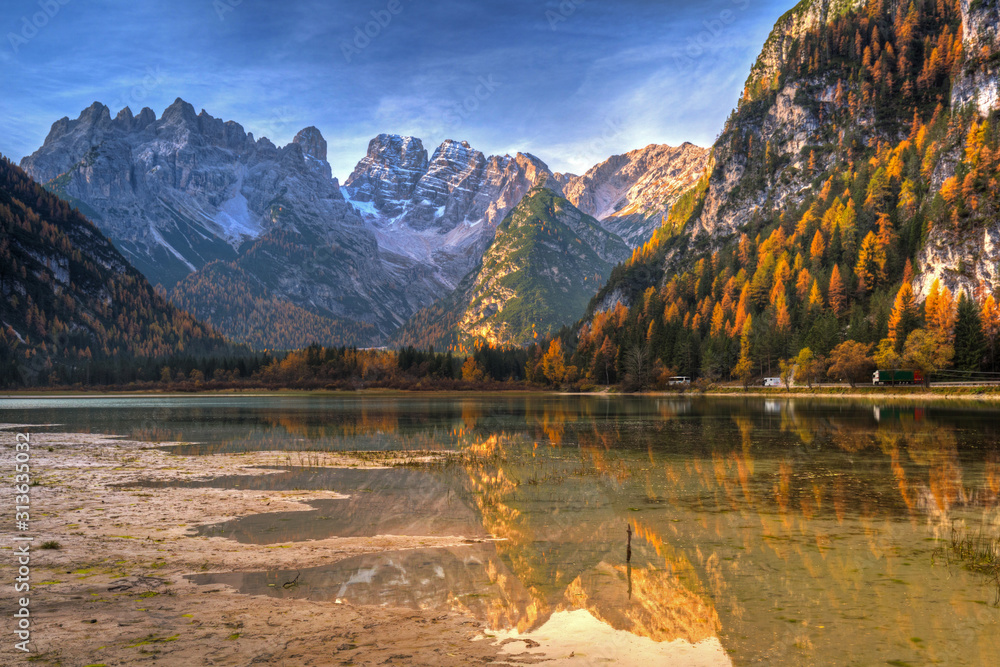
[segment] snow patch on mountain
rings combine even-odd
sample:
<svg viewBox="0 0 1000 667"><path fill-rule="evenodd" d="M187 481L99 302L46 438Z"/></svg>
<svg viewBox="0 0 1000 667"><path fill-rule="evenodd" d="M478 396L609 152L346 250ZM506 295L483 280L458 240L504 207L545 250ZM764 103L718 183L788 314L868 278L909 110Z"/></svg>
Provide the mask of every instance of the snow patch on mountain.
<svg viewBox="0 0 1000 667"><path fill-rule="evenodd" d="M237 192L235 196L223 203L213 219L231 243L238 243L248 238L256 238L262 231L259 221L251 215L248 205L248 200L242 192Z"/></svg>

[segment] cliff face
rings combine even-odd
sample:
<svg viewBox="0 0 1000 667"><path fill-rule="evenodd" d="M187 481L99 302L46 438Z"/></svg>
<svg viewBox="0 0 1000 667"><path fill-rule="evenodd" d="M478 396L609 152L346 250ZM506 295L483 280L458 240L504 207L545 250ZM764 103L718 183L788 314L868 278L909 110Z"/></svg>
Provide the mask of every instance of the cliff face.
<svg viewBox="0 0 1000 667"><path fill-rule="evenodd" d="M778 209L800 203L811 188L814 175L833 165L826 152L820 151L819 162L808 163L812 155L803 149L831 142L828 119L837 106L843 106L846 100L837 94L836 79L822 74L788 75L788 65L796 56L795 50L809 33L828 28L830 23L850 12L864 8L867 0L804 0L777 20L752 69L737 108L712 149L713 167L702 214L694 221L692 233L725 238L747 223L764 208ZM859 109L853 121L862 133L873 132L874 118L869 109Z"/></svg>
<svg viewBox="0 0 1000 667"><path fill-rule="evenodd" d="M420 139L383 134L370 141L368 152L345 183L344 189L351 203L357 207L374 233L385 258L402 271L419 271L428 277L422 290L423 306L450 291L479 262L500 221L523 197L530 188L544 182L557 187L554 176L545 164L533 156L519 153L515 156L485 156L465 142L447 141L440 145L429 159Z"/></svg>
<svg viewBox="0 0 1000 667"><path fill-rule="evenodd" d="M983 117L1000 106L1000 68L993 57L1000 49L1000 4L992 0L960 0L963 31L963 49L966 59L953 81L951 104L953 110L971 104Z"/></svg>
<svg viewBox="0 0 1000 667"><path fill-rule="evenodd" d="M419 139L386 134L376 136L342 189L331 175L325 139L316 127L304 128L288 146L278 147L265 138L256 139L235 122L223 122L179 99L158 118L149 108L135 116L126 108L113 119L108 108L96 103L74 120L56 121L42 147L22 162L26 171L90 217L141 272L169 289L173 300L235 338L259 347L298 347L313 341L365 345L383 342L415 312L450 294L481 261L500 224L532 188L543 184L559 194L564 190L611 235L621 234L633 248L647 240L681 192L698 176L707 152L689 144L677 148L654 146L611 158L583 176L554 174L543 161L529 154L486 156L465 142L445 141L429 155Z"/></svg>
<svg viewBox="0 0 1000 667"><path fill-rule="evenodd" d="M723 241L751 222L774 211L789 210L816 194L817 176L839 170L867 148L904 141L911 132L913 112L919 107L927 118L933 103L941 103L942 95L932 96L930 90L950 90L942 70L937 83L921 67L918 57L925 58L924 69L935 59L931 51L941 35L949 36L946 22L932 36L927 52L905 43L914 30L913 8L858 0L804 0L778 20L751 72L738 106L712 150L713 165L701 212L692 218L691 233ZM845 80L842 70L801 62L803 41L823 34L829 43L856 44L857 57L878 73L893 67L904 71L890 75L888 90L882 81L861 82ZM956 69L950 88L953 108L972 103L982 111L996 105L995 84L967 64ZM998 15L996 6L969 11L969 2L961 2L965 51L994 48ZM842 34L837 20L851 14L870 17L849 24L858 27L863 21L868 39L859 41L859 33ZM954 161L942 157L931 180L935 189L954 172ZM941 70L948 67L956 56L941 53ZM901 77L914 76L918 82L909 90Z"/></svg>
<svg viewBox="0 0 1000 667"><path fill-rule="evenodd" d="M808 32L829 23L833 20L849 12L863 8L868 0L801 0L797 5L779 18L762 48L748 78L742 99L741 104L754 101L760 98L765 91L775 86L782 69L792 56L793 48Z"/></svg>
<svg viewBox="0 0 1000 667"><path fill-rule="evenodd" d="M973 225L944 224L928 235L918 257L919 275L913 287L918 297L926 296L936 279L953 292L964 291L969 295L980 295L1000 289L1000 221L993 215L980 215ZM983 119L1000 108L1000 67L997 63L997 56L1000 52L1000 4L993 0L979 1L961 0L963 61L953 71L950 105L953 113L970 111ZM951 177L961 176L963 186L971 166L976 173L980 164L962 164L962 152L968 145L968 136L964 142L953 144L947 160L936 173L935 184L937 190ZM988 209L978 213L989 213Z"/></svg>
<svg viewBox="0 0 1000 667"><path fill-rule="evenodd" d="M749 103L743 110L755 106L754 112L744 112L736 117L714 148L714 163L703 213L698 217L693 233L722 237L733 234L764 206L780 207L800 200L810 186L813 174L806 171L809 155L803 155L802 150L808 143L818 141L820 122L816 110L801 103L800 84L789 82L773 95L773 101ZM785 163L772 174L767 173L768 154L783 158Z"/></svg>
<svg viewBox="0 0 1000 667"><path fill-rule="evenodd" d="M601 221L602 226L619 236L634 248L647 241L682 194L698 180L708 161L709 150L686 143L676 148L665 145L653 145L621 155L614 156L597 165L580 177L570 176L565 179L563 191L567 199L583 212Z"/></svg>
<svg viewBox="0 0 1000 667"><path fill-rule="evenodd" d="M947 200L944 212L934 204L934 197L951 178L961 187L973 189L979 180L988 185L989 177L980 160L967 155L969 123L980 123L1000 107L1000 2L964 0L939 7L938 25L923 36L925 47L905 43L911 34L927 27L909 5L859 1L827 2L816 0L801 3L778 21L749 77L739 108L713 149L715 163L702 213L693 220L692 233L724 239L767 211L790 209L815 194L814 175L832 171L869 148L917 140L909 114L929 124L934 103L950 109L952 129L924 158L928 166L923 214L932 218L914 251L915 291L918 298L925 296L936 279L953 291L980 295L1000 289L1000 225L986 215L981 196L971 198L972 210L962 198ZM790 67L800 55L795 51L803 36L849 12L858 12L869 17L868 28L881 36L879 46L868 41L868 52L858 51L876 74L888 70L896 83L887 90L883 82L870 79L872 84L842 81L837 73ZM748 136L758 137L756 150ZM933 99L925 91L941 91ZM906 75L914 80L907 89ZM902 179L895 187L902 191Z"/></svg>

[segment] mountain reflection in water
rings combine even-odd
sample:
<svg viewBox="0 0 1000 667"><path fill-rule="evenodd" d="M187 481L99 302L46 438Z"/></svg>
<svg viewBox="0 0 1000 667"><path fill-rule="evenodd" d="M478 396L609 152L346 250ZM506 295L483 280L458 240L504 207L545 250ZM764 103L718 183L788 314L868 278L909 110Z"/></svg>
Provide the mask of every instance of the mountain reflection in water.
<svg viewBox="0 0 1000 667"><path fill-rule="evenodd" d="M282 588L294 571L197 575L197 582L230 583L244 592L420 608L465 610L496 631L500 639L592 637L585 653L596 660L608 650L636 651L635 665L676 641L693 652L677 662L712 664L992 664L1000 651L1000 620L994 584L948 560L946 545L954 529L997 537L1000 524L1000 411L989 407L831 401L542 396L332 397L261 404L162 404L155 428L163 440L193 442L177 453L201 454L266 450L435 449L459 452L451 462L414 469L333 471L299 466L275 475L227 477L188 485L335 490L351 498L313 502L314 511L249 517L200 529L202 533L262 544L343 535L454 535L493 540L461 547L362 556L301 572L297 586ZM154 427L149 416L128 411L88 417L51 407L50 422L135 436ZM626 526L632 527L631 594L626 551Z"/></svg>

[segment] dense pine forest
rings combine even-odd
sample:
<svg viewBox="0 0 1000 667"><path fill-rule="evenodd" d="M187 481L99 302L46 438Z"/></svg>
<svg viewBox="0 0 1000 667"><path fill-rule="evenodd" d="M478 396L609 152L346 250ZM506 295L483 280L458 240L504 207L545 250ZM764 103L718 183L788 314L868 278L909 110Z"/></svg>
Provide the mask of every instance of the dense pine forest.
<svg viewBox="0 0 1000 667"><path fill-rule="evenodd" d="M776 375L801 356L806 375L842 379L858 380L877 366L923 370L994 371L1000 319L995 296L982 286L955 294L935 281L919 300L914 282L919 253L930 234L958 239L994 220L998 210L997 174L1000 167L1000 128L995 117L981 119L970 109L949 110L951 78L963 68L982 68L984 54L963 54L960 16L957 2L917 1L892 11L890 3L870 2L865 11L848 13L807 33L773 79L751 81L716 144L713 157L716 170L722 156L739 158L746 170L724 206L738 207L749 190L773 192L798 179L808 181L807 195L780 207L767 200L734 235L723 239L689 233L703 208L711 172L676 205L662 228L620 268L592 304L592 313L576 330L564 332L557 344L565 350L566 368L593 382L642 386L667 373L724 381ZM822 121L798 156L782 155L752 129L790 81L797 84L796 104L812 108Z"/></svg>
<svg viewBox="0 0 1000 667"><path fill-rule="evenodd" d="M87 369L97 362L163 358L178 354L197 355L215 353L227 348L222 336L172 305L147 282L84 216L28 178L24 172L6 159L0 158L0 300L0 385L61 384L82 374L87 381Z"/></svg>
<svg viewBox="0 0 1000 667"><path fill-rule="evenodd" d="M60 366L48 376L30 380L7 381L3 386L66 389L98 388L119 391L171 391L190 392L220 390L322 389L333 390L391 389L424 391L443 390L496 390L529 387L525 373L530 353L520 348L499 349L485 346L465 356L408 347L398 350L326 347L315 344L301 350L273 353L255 353L238 346L211 354L142 358L123 355ZM543 385L546 379L539 374L538 378Z"/></svg>
<svg viewBox="0 0 1000 667"><path fill-rule="evenodd" d="M989 283L975 267L980 256L947 268L950 286L929 276L927 243L966 245L995 221L1000 209L1000 117L979 115L973 105L951 107L952 87L959 78L988 73L997 62L991 51L965 52L959 3L952 0L915 0L907 4L872 0L864 7L819 23L796 39L778 64L759 61L712 151L712 160L700 181L676 203L653 237L613 271L581 322L523 349L457 340L451 330L458 320L431 316L453 311L470 282L417 318L396 338L399 345L434 335L451 350L376 350L314 345L301 351L253 354L241 347L226 347L217 334L169 303L143 280L79 213L29 180L9 162L2 162L0 197L0 289L4 294L0 340L0 365L7 385L248 386L458 388L508 383L585 387L619 384L627 390L666 386L671 375L748 385L761 377L776 376L806 384L821 381L869 382L875 368L920 370L924 378L982 380L997 372L1000 307ZM227 297L196 283L174 295L180 307L209 309L250 340L263 334L261 312L278 307L263 287L255 289L233 265L218 264ZM359 343L327 321L298 311L287 313L289 348L302 339ZM790 154L786 126L773 127L774 108L791 94L804 138ZM717 185L729 179L734 164L739 176L718 202ZM715 227L714 217L739 220L735 228Z"/></svg>
<svg viewBox="0 0 1000 667"><path fill-rule="evenodd" d="M264 349L269 343L283 349L293 349L307 344L312 341L336 341L350 345L359 345L375 337L374 326L355 323L345 324L334 318L316 315L288 301L277 298L266 287L236 263L219 261L184 279L170 294L171 301L179 307L191 312L210 314L210 321L233 337L255 349ZM265 252L261 244L256 244L248 253L248 261ZM292 252L290 243L285 251Z"/></svg>

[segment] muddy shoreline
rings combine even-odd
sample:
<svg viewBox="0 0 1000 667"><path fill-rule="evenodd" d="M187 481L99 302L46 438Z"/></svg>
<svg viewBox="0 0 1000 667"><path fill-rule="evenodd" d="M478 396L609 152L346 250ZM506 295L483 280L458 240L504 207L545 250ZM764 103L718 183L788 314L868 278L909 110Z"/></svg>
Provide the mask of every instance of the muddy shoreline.
<svg viewBox="0 0 1000 667"><path fill-rule="evenodd" d="M85 665L133 665L147 662L166 665L367 665L384 664L429 665L510 664L524 661L486 640L480 623L461 613L345 604L242 594L225 585L198 586L184 575L237 571L305 569L364 554L434 547L461 547L477 540L462 535L349 537L263 545L195 535L193 527L256 514L313 510L308 501L344 497L332 491L271 491L205 488L141 488L139 482L207 479L222 475L269 475L287 469L287 453L264 452L242 455L180 456L164 452L162 444L87 434L32 432L30 468L37 485L30 487L32 518L29 534L34 537L31 565L32 654L17 652L7 631L0 652L1 664ZM373 468L424 463L439 455L397 454L322 454L309 458L312 467ZM13 482L15 428L0 424L0 469L6 486ZM16 576L10 529L5 524L0 555L0 579L6 589ZM58 541L60 549L39 549L44 541Z"/></svg>

